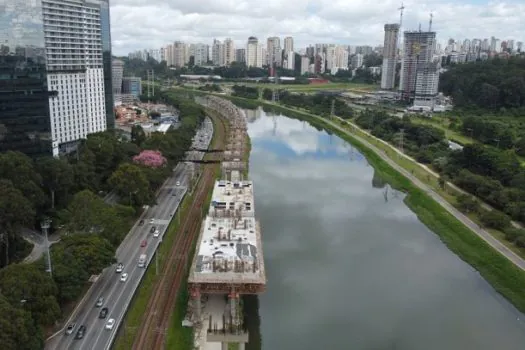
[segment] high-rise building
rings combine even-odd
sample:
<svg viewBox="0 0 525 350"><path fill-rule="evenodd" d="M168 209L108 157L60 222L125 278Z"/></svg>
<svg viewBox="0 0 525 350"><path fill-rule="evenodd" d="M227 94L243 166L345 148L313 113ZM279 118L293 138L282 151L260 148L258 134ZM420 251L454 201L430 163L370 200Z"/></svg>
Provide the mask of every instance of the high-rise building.
<svg viewBox="0 0 525 350"><path fill-rule="evenodd" d="M50 112L53 143L53 154L56 156L64 152L69 152L75 149L79 139L85 138L88 134L105 130L108 125L112 126L113 96L111 74L112 69L109 24L109 8L107 0L42 0L44 32L47 61L47 82L50 90L57 91L50 99Z"/></svg>
<svg viewBox="0 0 525 350"><path fill-rule="evenodd" d="M280 38L278 37L269 37L267 40L267 56L268 54L267 64L272 67L275 63L276 66L281 66L282 56L282 52L280 44Z"/></svg>
<svg viewBox="0 0 525 350"><path fill-rule="evenodd" d="M248 67L257 67L262 68L263 64L263 53L262 46L258 43L258 39L252 36L248 39L246 51L246 62Z"/></svg>
<svg viewBox="0 0 525 350"><path fill-rule="evenodd" d="M43 17L41 4L37 2L24 0L9 0L9 7L4 3L0 16L0 87L0 151L17 150L32 156L37 156L51 153L52 147L51 126L49 104L50 95L57 93L48 90L46 63L44 29L42 22ZM31 35L19 35L24 30L31 31Z"/></svg>
<svg viewBox="0 0 525 350"><path fill-rule="evenodd" d="M235 61L235 46L233 40L229 38L228 38L224 40L222 50L223 48L223 61L221 62L221 66L227 66L231 65L232 62Z"/></svg>
<svg viewBox="0 0 525 350"><path fill-rule="evenodd" d="M286 53L294 51L294 44L293 37L288 36L290 37L284 37L284 52Z"/></svg>
<svg viewBox="0 0 525 350"><path fill-rule="evenodd" d="M220 66L224 60L223 57L224 54L223 45L219 40L214 39L212 47L212 59L213 65L218 66Z"/></svg>
<svg viewBox="0 0 525 350"><path fill-rule="evenodd" d="M142 89L141 78L139 77L123 77L122 82L122 93L124 94L128 94L133 95L133 96L138 98L142 93Z"/></svg>
<svg viewBox="0 0 525 350"><path fill-rule="evenodd" d="M203 66L207 64L209 55L209 45L199 43L194 45L194 49L193 53L194 59L194 64L197 66Z"/></svg>
<svg viewBox="0 0 525 350"><path fill-rule="evenodd" d="M236 54L235 61L241 63L246 63L246 49L236 49Z"/></svg>
<svg viewBox="0 0 525 350"><path fill-rule="evenodd" d="M122 91L122 83L124 68L124 62L117 59L112 59L112 85L113 91L114 105L120 105L122 101L121 97Z"/></svg>
<svg viewBox="0 0 525 350"><path fill-rule="evenodd" d="M403 56L402 63L399 89L403 100L413 100L416 93L416 82L418 78L418 74L434 74L433 69L429 69L428 63L431 63L434 55L436 32L409 31L405 31L404 34Z"/></svg>
<svg viewBox="0 0 525 350"><path fill-rule="evenodd" d="M384 29L385 33L383 51L382 73L381 82L381 89L394 89L395 85L395 79L397 59L397 50L399 30L399 24L385 24Z"/></svg>
<svg viewBox="0 0 525 350"><path fill-rule="evenodd" d="M310 64L310 57L308 56L302 56L301 59L301 75L305 75L304 74L309 72Z"/></svg>
<svg viewBox="0 0 525 350"><path fill-rule="evenodd" d="M189 49L188 45L183 42L179 41L175 41L173 45L173 66L178 67L184 67L189 61Z"/></svg>

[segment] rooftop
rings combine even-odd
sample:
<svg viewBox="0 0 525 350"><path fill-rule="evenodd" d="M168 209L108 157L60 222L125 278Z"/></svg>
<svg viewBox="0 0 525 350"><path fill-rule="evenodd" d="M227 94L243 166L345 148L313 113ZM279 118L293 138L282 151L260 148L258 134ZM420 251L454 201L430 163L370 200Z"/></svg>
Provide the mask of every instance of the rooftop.
<svg viewBox="0 0 525 350"><path fill-rule="evenodd" d="M231 181L221 180L215 182L214 189L212 195L209 213L210 216L219 216L254 217L254 206L253 181Z"/></svg>

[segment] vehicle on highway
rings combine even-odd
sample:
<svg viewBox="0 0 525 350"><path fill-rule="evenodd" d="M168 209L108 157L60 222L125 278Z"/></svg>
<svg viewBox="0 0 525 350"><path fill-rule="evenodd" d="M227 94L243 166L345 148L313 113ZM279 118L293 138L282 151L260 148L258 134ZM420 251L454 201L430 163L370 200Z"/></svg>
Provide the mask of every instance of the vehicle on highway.
<svg viewBox="0 0 525 350"><path fill-rule="evenodd" d="M84 336L85 335L86 327L85 325L81 325L78 330L76 334L75 339L82 339Z"/></svg>
<svg viewBox="0 0 525 350"><path fill-rule="evenodd" d="M146 254L142 254L139 256L138 263L138 267L140 268L144 268L146 265L147 256Z"/></svg>
<svg viewBox="0 0 525 350"><path fill-rule="evenodd" d="M157 228L157 231L156 229L153 235L153 237L157 238L158 236L159 238L160 232Z"/></svg>
<svg viewBox="0 0 525 350"><path fill-rule="evenodd" d="M73 322L69 324L66 329L65 334L65 335L69 335L73 333L74 328L76 327L76 323L74 322Z"/></svg>
<svg viewBox="0 0 525 350"><path fill-rule="evenodd" d="M176 186L180 186L180 181L177 181L176 184Z"/></svg>
<svg viewBox="0 0 525 350"><path fill-rule="evenodd" d="M149 222L151 224L153 224L155 220L154 218L151 218Z"/></svg>
<svg viewBox="0 0 525 350"><path fill-rule="evenodd" d="M122 282L126 282L128 277L128 273L122 273L121 278L120 276L120 281Z"/></svg>
<svg viewBox="0 0 525 350"><path fill-rule="evenodd" d="M141 243L141 247L146 247L147 243L147 240L143 240Z"/></svg>
<svg viewBox="0 0 525 350"><path fill-rule="evenodd" d="M99 318L103 319L106 318L107 315L109 310L107 309L109 308L106 307L102 308L99 314Z"/></svg>
<svg viewBox="0 0 525 350"><path fill-rule="evenodd" d="M153 225L150 230L150 233L154 233L156 229L155 225L154 227Z"/></svg>
<svg viewBox="0 0 525 350"><path fill-rule="evenodd" d="M99 297L97 301L95 306L98 307L102 307L103 303L104 303L104 299L103 297Z"/></svg>
<svg viewBox="0 0 525 350"><path fill-rule="evenodd" d="M112 318L108 320L105 326L105 329L108 330L112 330L114 326L115 322L115 319Z"/></svg>
<svg viewBox="0 0 525 350"><path fill-rule="evenodd" d="M141 219L139 222L139 226L142 226L144 223L144 219Z"/></svg>
<svg viewBox="0 0 525 350"><path fill-rule="evenodd" d="M116 273L121 273L123 271L123 267L124 267L123 263L118 263L117 267L116 268Z"/></svg>

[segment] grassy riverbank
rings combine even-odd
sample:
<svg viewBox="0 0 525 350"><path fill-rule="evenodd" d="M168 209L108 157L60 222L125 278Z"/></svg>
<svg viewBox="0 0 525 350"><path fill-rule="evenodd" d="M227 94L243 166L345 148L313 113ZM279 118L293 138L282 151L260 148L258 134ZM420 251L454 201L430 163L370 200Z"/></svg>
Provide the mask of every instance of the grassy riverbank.
<svg viewBox="0 0 525 350"><path fill-rule="evenodd" d="M525 284L525 272L520 269L496 251L425 193L413 184L405 177L389 165L372 150L352 136L348 130L344 132L335 128L319 117L305 112L263 101L255 101L229 96L223 96L234 102L242 100L244 105L257 106L262 105L264 109L282 113L287 116L307 121L316 127L325 129L337 135L357 147L362 154L366 156L369 162L382 176L387 181L394 187L407 193L405 202L424 224L437 234L448 247L461 258L472 266L500 293L516 306L520 311L525 312L525 293L522 288Z"/></svg>

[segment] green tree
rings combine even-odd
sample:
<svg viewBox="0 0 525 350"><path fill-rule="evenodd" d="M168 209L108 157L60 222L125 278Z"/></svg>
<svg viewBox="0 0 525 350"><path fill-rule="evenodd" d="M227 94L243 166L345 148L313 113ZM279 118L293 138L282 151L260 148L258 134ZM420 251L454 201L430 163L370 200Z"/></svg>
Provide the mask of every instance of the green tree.
<svg viewBox="0 0 525 350"><path fill-rule="evenodd" d="M467 213L476 212L480 209L480 205L479 201L474 198L474 197L467 194L462 194L457 197L457 203L458 209L459 209L463 212Z"/></svg>
<svg viewBox="0 0 525 350"><path fill-rule="evenodd" d="M39 172L42 177L44 186L47 188L50 193L51 201L51 208L55 209L56 194L59 198L58 202L65 203L69 192L73 185L74 177L73 168L66 160L52 157L47 157L38 160L37 165Z"/></svg>
<svg viewBox="0 0 525 350"><path fill-rule="evenodd" d="M150 188L148 180L146 176L140 167L136 165L128 163L124 163L119 166L112 175L108 181L118 194L124 199L129 200L129 204L140 206L151 203L153 199L153 194Z"/></svg>
<svg viewBox="0 0 525 350"><path fill-rule="evenodd" d="M35 264L11 264L0 271L0 289L6 298L14 305L22 303L25 310L30 311L33 318L38 325L51 325L60 317L61 313L60 307L57 301L58 289L50 275L41 269Z"/></svg>
<svg viewBox="0 0 525 350"><path fill-rule="evenodd" d="M510 226L510 218L506 215L496 210L491 210L481 216L481 221L486 227L500 230L504 230Z"/></svg>
<svg viewBox="0 0 525 350"><path fill-rule="evenodd" d="M35 324L31 317L30 313L9 303L5 296L0 293L0 313L3 317L0 317L0 343L3 350L38 350L44 348L44 343L42 334Z"/></svg>
<svg viewBox="0 0 525 350"><path fill-rule="evenodd" d="M25 225L31 225L33 222L35 214L30 202L23 196L22 192L14 187L12 182L4 179L0 179L0 235L1 241L4 247L5 255L4 265L9 264L9 259L10 253L9 249L10 241L14 240L15 236L19 229Z"/></svg>
<svg viewBox="0 0 525 350"><path fill-rule="evenodd" d="M143 143L146 138L146 135L141 125L133 125L131 131L131 138L132 142L139 146Z"/></svg>

